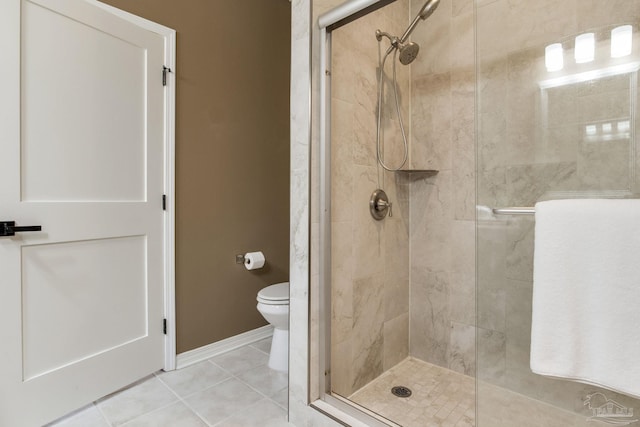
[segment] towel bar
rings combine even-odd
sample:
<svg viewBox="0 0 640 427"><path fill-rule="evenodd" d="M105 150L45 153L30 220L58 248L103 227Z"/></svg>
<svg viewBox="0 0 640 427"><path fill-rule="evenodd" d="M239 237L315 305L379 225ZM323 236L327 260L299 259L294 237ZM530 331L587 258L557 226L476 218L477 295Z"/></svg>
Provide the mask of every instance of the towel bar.
<svg viewBox="0 0 640 427"><path fill-rule="evenodd" d="M535 208L531 207L507 207L505 208L496 208L492 209L493 213L497 215L535 215Z"/></svg>

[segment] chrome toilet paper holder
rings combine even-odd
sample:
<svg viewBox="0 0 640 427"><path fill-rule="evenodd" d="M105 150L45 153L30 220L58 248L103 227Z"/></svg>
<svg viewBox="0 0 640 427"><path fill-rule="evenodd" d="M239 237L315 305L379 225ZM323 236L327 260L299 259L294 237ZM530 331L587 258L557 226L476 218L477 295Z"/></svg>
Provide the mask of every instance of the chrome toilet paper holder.
<svg viewBox="0 0 640 427"><path fill-rule="evenodd" d="M261 269L266 265L266 260L263 251L257 251L255 252L250 252L243 254L245 255L239 254L236 255L236 264L243 264L247 270L256 270Z"/></svg>

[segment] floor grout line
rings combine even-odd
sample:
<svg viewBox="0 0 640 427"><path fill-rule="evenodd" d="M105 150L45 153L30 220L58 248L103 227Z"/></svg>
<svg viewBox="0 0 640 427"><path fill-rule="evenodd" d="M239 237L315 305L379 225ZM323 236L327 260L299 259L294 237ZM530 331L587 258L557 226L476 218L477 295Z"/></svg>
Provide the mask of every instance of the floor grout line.
<svg viewBox="0 0 640 427"><path fill-rule="evenodd" d="M199 419L208 427L212 427L212 424L209 423L204 416L203 416L196 410L187 402L185 400L181 399L184 405Z"/></svg>
<svg viewBox="0 0 640 427"><path fill-rule="evenodd" d="M218 366L226 372L230 374L234 378L250 388L254 391L266 398L271 399L271 397L262 392L241 378L239 376L228 371L216 364L216 366ZM251 368L246 371L245 372L265 366L266 366L266 362L265 364L261 364ZM279 389L276 393L282 390L283 389ZM211 363L216 363L211 361ZM288 383L287 386L285 387L288 387Z"/></svg>
<svg viewBox="0 0 640 427"><path fill-rule="evenodd" d="M229 377L215 383L201 390L191 393L183 398L160 378L158 378L164 386L168 388L181 401L193 412L207 424L207 426L212 427L202 416L185 401L189 397L218 386L227 381L234 379L240 382L255 392L261 397L259 401L266 399L272 402L277 406L285 410L287 410L273 400L271 396L261 391L242 379L239 375L235 374L219 365L209 359L205 360L217 367L225 373L229 375ZM252 367L247 371L266 366L266 363ZM274 393L278 393L288 387L288 384ZM225 420L235 415L241 411L229 415ZM256 404L257 402L248 406L250 407ZM220 424L222 420L215 424L216 425Z"/></svg>
<svg viewBox="0 0 640 427"><path fill-rule="evenodd" d="M149 377L146 381L153 379L157 380L175 396L178 398L178 399L161 406L137 415L133 418L119 425L125 426L129 423L141 417L148 415L165 408L174 404L180 399L174 391L170 388L162 381L158 378L157 373L154 372L151 379ZM131 387L132 390L135 387ZM109 424L113 427L113 424ZM139 383L135 386L140 385ZM129 389L124 389L127 390Z"/></svg>
<svg viewBox="0 0 640 427"><path fill-rule="evenodd" d="M161 383L175 395L181 403L182 403L199 419L208 427L212 427L212 425L185 400L189 396L201 392L210 388L208 387L198 392L192 393L184 397L180 396L176 391L158 377ZM221 384L227 380L228 378L218 382L211 386L211 387L215 387L217 385Z"/></svg>
<svg viewBox="0 0 640 427"><path fill-rule="evenodd" d="M168 407L174 405L180 401L173 401L164 405L149 411L139 415L129 420L122 424L119 424L123 427L125 427L129 424L137 420L142 417L149 415L167 408Z"/></svg>
<svg viewBox="0 0 640 427"><path fill-rule="evenodd" d="M210 427L214 427L219 425L223 423L236 415L241 412L258 405L258 403L259 403L265 400L269 400L269 398L263 398L254 403L250 405L249 405L241 410L236 412L221 420L212 426Z"/></svg>
<svg viewBox="0 0 640 427"><path fill-rule="evenodd" d="M113 425L104 413L100 407L96 402L91 403L93 404L93 405L96 409L105 422L107 423L109 427L113 427Z"/></svg>

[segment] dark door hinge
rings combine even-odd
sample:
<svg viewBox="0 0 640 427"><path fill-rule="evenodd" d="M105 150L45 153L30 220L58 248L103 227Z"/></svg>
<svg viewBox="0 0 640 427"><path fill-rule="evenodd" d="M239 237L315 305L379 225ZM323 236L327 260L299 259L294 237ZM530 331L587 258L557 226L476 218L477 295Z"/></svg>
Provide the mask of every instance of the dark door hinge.
<svg viewBox="0 0 640 427"><path fill-rule="evenodd" d="M165 336L167 333L167 319L165 319L167 318L163 319L163 332Z"/></svg>
<svg viewBox="0 0 640 427"><path fill-rule="evenodd" d="M166 86L167 84L167 73L171 73L172 71L171 69L165 66L163 66L163 71L162 82L163 86Z"/></svg>
<svg viewBox="0 0 640 427"><path fill-rule="evenodd" d="M162 198L162 209L166 211L166 195L163 195Z"/></svg>

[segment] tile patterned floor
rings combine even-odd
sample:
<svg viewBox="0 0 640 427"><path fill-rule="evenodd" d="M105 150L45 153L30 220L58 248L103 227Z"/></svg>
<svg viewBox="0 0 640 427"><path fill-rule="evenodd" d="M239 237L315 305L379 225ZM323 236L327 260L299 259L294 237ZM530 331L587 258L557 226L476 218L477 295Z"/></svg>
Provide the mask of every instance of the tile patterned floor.
<svg viewBox="0 0 640 427"><path fill-rule="evenodd" d="M589 418L590 413L583 408L578 407L574 413L482 381L477 384L477 393L475 379L413 358L408 358L353 394L350 400L404 427L514 427L590 427L594 425L606 425ZM401 398L393 396L390 391L394 385L403 385L409 387L413 393L410 398ZM629 425L640 426L640 421Z"/></svg>
<svg viewBox="0 0 640 427"><path fill-rule="evenodd" d="M470 427L475 425L475 379L413 358L408 358L353 394L349 399L404 427L430 427L434 426L449 427ZM412 390L412 395L406 399L391 395L391 388L397 385L406 386Z"/></svg>
<svg viewBox="0 0 640 427"><path fill-rule="evenodd" d="M157 373L138 382L128 388L108 396L81 410L47 426L50 427L151 427L248 427L252 426L279 427L288 426L286 411L288 400L287 375L269 369L267 365L271 337L177 371Z"/></svg>

